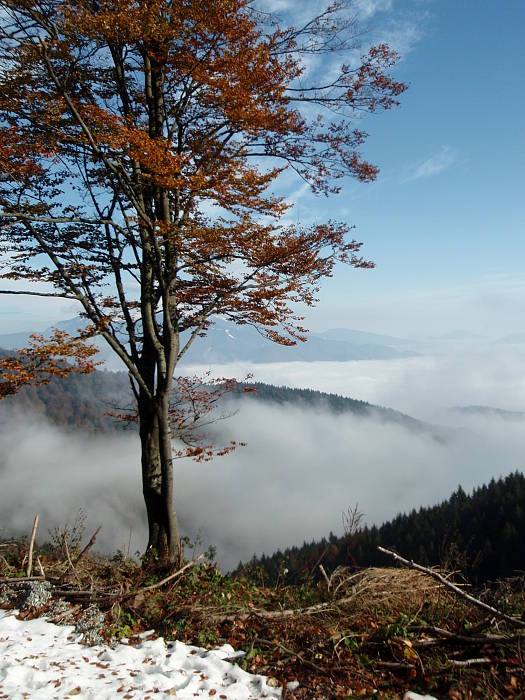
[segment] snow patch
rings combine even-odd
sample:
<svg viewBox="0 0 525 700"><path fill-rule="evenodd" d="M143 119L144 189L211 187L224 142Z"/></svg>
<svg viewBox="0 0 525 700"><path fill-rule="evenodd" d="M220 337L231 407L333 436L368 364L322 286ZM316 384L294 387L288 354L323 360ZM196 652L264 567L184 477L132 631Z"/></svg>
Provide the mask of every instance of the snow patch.
<svg viewBox="0 0 525 700"><path fill-rule="evenodd" d="M81 635L77 634L72 626L59 626L40 618L21 620L16 618L17 611L0 610L0 695L15 700L31 697L46 700L77 697L83 700L112 700L122 697L144 700L160 700L175 697L180 698L211 697L230 700L247 700L263 698L281 698L281 689L271 686L273 679L248 673L224 659L238 658L239 654L228 644L211 651L187 645L177 641L167 643L161 638L143 641L137 646L119 643L114 650L105 645L87 647L80 644Z"/></svg>

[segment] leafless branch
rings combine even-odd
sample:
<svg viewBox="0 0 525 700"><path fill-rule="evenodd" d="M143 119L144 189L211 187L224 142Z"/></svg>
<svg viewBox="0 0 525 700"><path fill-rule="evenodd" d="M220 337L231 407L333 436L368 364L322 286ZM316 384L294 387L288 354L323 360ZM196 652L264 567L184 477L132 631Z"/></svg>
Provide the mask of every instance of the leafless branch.
<svg viewBox="0 0 525 700"><path fill-rule="evenodd" d="M94 544L101 527L99 526L94 533L87 544L74 561L73 566L77 566Z"/></svg>
<svg viewBox="0 0 525 700"><path fill-rule="evenodd" d="M37 296L42 297L50 297L63 298L70 299L78 301L78 299L75 295L71 295L58 293L51 293L31 291L19 290L0 290L0 294L15 295Z"/></svg>
<svg viewBox="0 0 525 700"><path fill-rule="evenodd" d="M461 668L466 668L478 665L486 665L496 663L497 661L496 659L492 659L488 657L482 657L480 658L475 658L464 660L449 660L449 664L456 667Z"/></svg>
<svg viewBox="0 0 525 700"><path fill-rule="evenodd" d="M483 602L467 593L459 587L452 583L440 574L433 570L408 560L396 553L378 545L378 550L390 556L396 561L404 566L418 570L432 577L474 605L497 616L514 625L520 627L525 628L525 621L508 615L494 607Z"/></svg>
<svg viewBox="0 0 525 700"><path fill-rule="evenodd" d="M26 577L31 577L33 560L33 553L36 534L40 516L38 513L35 517L32 530L29 544L28 557L26 572Z"/></svg>

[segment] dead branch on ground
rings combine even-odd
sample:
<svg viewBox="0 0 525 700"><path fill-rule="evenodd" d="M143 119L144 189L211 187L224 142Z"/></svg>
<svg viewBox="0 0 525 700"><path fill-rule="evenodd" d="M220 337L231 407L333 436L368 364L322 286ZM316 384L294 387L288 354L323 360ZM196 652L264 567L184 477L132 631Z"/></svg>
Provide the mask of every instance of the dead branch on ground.
<svg viewBox="0 0 525 700"><path fill-rule="evenodd" d="M494 607L482 601L467 593L459 587L448 580L440 574L433 570L406 559L393 551L378 546L378 550L392 557L396 561L405 566L423 572L437 580L460 596L467 600L474 605L497 616L513 625L523 628L525 628L525 621L508 615Z"/></svg>
<svg viewBox="0 0 525 700"><path fill-rule="evenodd" d="M484 665L497 663L499 659L492 659L488 657L483 657L479 658L475 658L464 660L449 660L449 664L456 667L461 668L470 667L478 665ZM501 658L499 660L501 663Z"/></svg>
<svg viewBox="0 0 525 700"><path fill-rule="evenodd" d="M141 594L154 590L177 578L188 569L196 565L196 563L204 557L204 553L200 555L169 576L156 583L138 590L122 595L115 595L114 598L121 601L129 599Z"/></svg>
<svg viewBox="0 0 525 700"><path fill-rule="evenodd" d="M33 553L36 534L40 516L37 514L34 519L29 545L27 566L26 571L26 577L30 577L32 572L33 558Z"/></svg>

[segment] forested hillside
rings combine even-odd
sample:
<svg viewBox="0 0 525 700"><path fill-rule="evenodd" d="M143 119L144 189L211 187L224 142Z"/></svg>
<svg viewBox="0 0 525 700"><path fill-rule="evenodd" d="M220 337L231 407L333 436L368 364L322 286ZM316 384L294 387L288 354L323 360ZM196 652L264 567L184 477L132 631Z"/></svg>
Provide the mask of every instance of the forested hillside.
<svg viewBox="0 0 525 700"><path fill-rule="evenodd" d="M73 374L63 379L54 377L47 385L23 387L16 395L6 397L2 403L1 409L7 411L18 411L35 413L45 416L47 420L53 424L70 429L77 429L100 432L109 432L124 427L123 423L106 414L110 411L130 405L131 395L126 374L97 371L89 375Z"/></svg>
<svg viewBox="0 0 525 700"><path fill-rule="evenodd" d="M307 543L252 560L251 566L262 567L271 581L275 581L287 569L286 580L296 581L304 574L313 572L318 576L317 566L321 561L328 572L340 565L365 567L391 565L392 561L377 551L378 545L396 550L405 557L424 565L442 565L448 568L460 569L472 583L477 584L498 578L509 577L525 569L525 476L518 471L508 476L475 489L472 494L466 494L461 487L447 500L438 505L403 514L380 526L364 527L357 532L338 537L332 534L318 542Z"/></svg>
<svg viewBox="0 0 525 700"><path fill-rule="evenodd" d="M241 393L247 385L256 388L255 394L248 393L248 397L257 400L275 403L281 405L288 403L318 410L329 410L336 414L351 413L363 417L367 417L398 424L413 431L430 432L434 437L441 439L445 436L446 430L431 425L394 409L377 406L364 401L314 390L271 385L262 383L248 384L239 383L236 388Z"/></svg>
<svg viewBox="0 0 525 700"><path fill-rule="evenodd" d="M132 396L127 374L123 372L96 371L87 375L73 374L64 379L52 378L48 385L26 387L13 396L4 399L4 408L8 410L18 409L42 414L53 424L69 428L106 432L122 428L121 422L105 414L116 409L128 409L132 404ZM224 400L238 400L261 401L282 405L287 403L316 410L329 410L337 414L348 413L401 425L410 430L430 433L439 440L443 437L444 431L392 409L375 406L363 401L317 391L276 386L260 383L252 384L238 383L230 396ZM255 392L244 393L246 387L256 388Z"/></svg>

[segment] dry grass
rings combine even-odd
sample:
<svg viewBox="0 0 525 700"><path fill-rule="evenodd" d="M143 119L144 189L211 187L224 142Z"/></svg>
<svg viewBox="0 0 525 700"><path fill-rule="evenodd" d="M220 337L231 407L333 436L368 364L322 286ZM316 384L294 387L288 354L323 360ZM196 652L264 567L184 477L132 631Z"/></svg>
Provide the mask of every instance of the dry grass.
<svg viewBox="0 0 525 700"><path fill-rule="evenodd" d="M339 566L330 577L330 591L334 599L344 599L346 608L350 608L355 612L369 613L388 610L394 615L402 613L411 614L425 606L438 608L455 603L455 597L444 585L433 580L421 572L407 569L371 567L357 572ZM453 576L449 573L447 577Z"/></svg>

